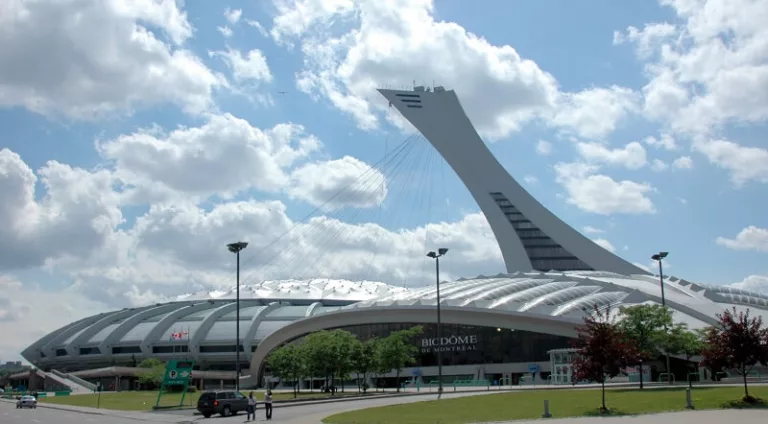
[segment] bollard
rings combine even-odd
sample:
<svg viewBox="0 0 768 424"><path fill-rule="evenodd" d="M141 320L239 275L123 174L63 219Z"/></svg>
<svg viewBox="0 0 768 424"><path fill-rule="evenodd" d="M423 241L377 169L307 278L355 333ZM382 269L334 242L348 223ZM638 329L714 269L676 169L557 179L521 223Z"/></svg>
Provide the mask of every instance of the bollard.
<svg viewBox="0 0 768 424"><path fill-rule="evenodd" d="M549 402L548 400L544 400L544 412L542 416L542 418L550 418L551 416L549 409Z"/></svg>
<svg viewBox="0 0 768 424"><path fill-rule="evenodd" d="M691 390L690 388L686 388L686 409L694 409L694 406L692 400Z"/></svg>

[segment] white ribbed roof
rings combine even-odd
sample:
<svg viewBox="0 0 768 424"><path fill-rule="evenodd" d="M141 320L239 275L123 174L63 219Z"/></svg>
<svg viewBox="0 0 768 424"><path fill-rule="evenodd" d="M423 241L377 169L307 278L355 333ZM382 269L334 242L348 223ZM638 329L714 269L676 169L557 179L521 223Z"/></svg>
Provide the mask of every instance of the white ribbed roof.
<svg viewBox="0 0 768 424"><path fill-rule="evenodd" d="M337 279L321 279L299 280L283 280L265 281L255 284L240 286L240 299L282 299L345 300L358 301L372 299L378 297L399 294L409 292L405 288L388 285L384 283L371 281L353 281ZM229 291L213 291L189 293L176 297L175 300L182 301L217 299L234 299L236 295L236 288L232 287Z"/></svg>
<svg viewBox="0 0 768 424"><path fill-rule="evenodd" d="M624 275L600 271L572 271L568 272L540 272L501 274L491 277L486 276L441 283L441 305L533 313L551 316L565 316L580 317L594 308L617 307L645 303L661 303L661 292L658 276L642 275ZM768 295L724 286L715 286L696 284L668 275L664 280L666 304L673 309L676 320L688 323L694 329L715 323L715 315L734 306L741 308L750 307L755 313L768 319ZM431 286L415 290L397 293L346 306L351 309L372 306L406 307L416 305L435 304L436 288Z"/></svg>

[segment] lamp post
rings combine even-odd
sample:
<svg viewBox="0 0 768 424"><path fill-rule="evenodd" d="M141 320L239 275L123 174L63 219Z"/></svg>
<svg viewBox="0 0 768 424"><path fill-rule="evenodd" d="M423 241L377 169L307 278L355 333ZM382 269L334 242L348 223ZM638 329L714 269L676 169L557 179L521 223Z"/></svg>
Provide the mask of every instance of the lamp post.
<svg viewBox="0 0 768 424"><path fill-rule="evenodd" d="M443 391L442 366L442 330L441 315L440 292L439 260L439 258L443 256L448 252L448 248L439 248L437 253L431 251L427 253L428 257L435 259L436 269L436 293L437 315L437 328L438 344L437 349L438 371L438 399L440 399Z"/></svg>
<svg viewBox="0 0 768 424"><path fill-rule="evenodd" d="M240 343L241 345L240 336L240 297L239 293L240 287L240 280L239 276L240 272L240 252L247 247L248 243L246 242L237 242L226 245L229 251L236 254L237 261L236 274L236 354L236 377L235 381L236 391L239 392L240 384Z"/></svg>
<svg viewBox="0 0 768 424"><path fill-rule="evenodd" d="M659 266L659 279L661 291L662 306L666 309L665 290L664 286L663 267L662 263L664 258L668 257L668 252L659 252L659 253L652 255L651 259L657 261ZM670 363L670 359L669 354L665 348L666 367L668 382L668 384L672 384ZM665 332L666 330L666 324L665 326Z"/></svg>

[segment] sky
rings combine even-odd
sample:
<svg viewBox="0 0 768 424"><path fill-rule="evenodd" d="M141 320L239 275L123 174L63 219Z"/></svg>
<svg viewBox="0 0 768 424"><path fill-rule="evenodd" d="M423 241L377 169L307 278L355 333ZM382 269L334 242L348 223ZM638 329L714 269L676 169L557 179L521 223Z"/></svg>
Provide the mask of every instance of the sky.
<svg viewBox="0 0 768 424"><path fill-rule="evenodd" d="M241 239L251 244L241 255L241 282L320 277L381 282L414 288L434 281L434 265L423 253L441 246L451 249L441 263L442 279L498 274L505 269L492 233L468 191L434 150L375 90L439 84L455 91L481 136L508 171L543 204L579 231L638 266L656 271L651 254L669 250L664 272L701 283L729 285L768 293L768 195L768 151L765 138L768 115L768 7L767 0L662 0L658 2L458 0L239 0L217 1L131 0L7 0L0 3L0 271L0 360L18 359L21 350L39 337L76 319L104 311L162 301L184 293L232 288L236 260L224 245Z"/></svg>

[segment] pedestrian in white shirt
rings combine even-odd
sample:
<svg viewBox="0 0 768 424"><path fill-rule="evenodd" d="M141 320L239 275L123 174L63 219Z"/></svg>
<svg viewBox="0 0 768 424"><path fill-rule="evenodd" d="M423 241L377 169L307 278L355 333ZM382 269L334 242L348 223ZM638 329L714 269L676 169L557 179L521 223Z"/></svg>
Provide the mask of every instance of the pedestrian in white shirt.
<svg viewBox="0 0 768 424"><path fill-rule="evenodd" d="M247 417L246 422L251 420L256 421L256 410L257 402L255 398L254 399L254 394L252 390L249 394L248 400Z"/></svg>
<svg viewBox="0 0 768 424"><path fill-rule="evenodd" d="M266 420L271 420L272 416L272 394L271 389L267 389L266 393L265 394L265 404Z"/></svg>

